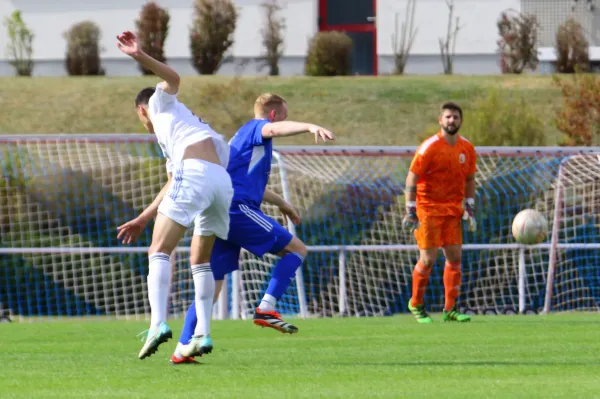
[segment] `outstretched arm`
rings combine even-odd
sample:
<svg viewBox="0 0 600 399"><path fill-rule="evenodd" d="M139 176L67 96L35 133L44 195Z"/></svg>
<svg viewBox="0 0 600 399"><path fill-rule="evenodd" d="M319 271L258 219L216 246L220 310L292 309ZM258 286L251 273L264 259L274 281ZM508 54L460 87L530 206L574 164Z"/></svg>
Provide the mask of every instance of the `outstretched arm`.
<svg viewBox="0 0 600 399"><path fill-rule="evenodd" d="M118 40L117 45L122 52L128 55L148 69L152 71L155 75L164 80L162 84L162 90L169 94L176 95L180 84L180 76L170 67L153 58L141 50L136 35L129 31L126 31L116 37Z"/></svg>
<svg viewBox="0 0 600 399"><path fill-rule="evenodd" d="M274 122L265 124L262 129L261 133L263 138L268 139L276 137L287 137L304 133L309 132L315 135L315 142L317 142L320 137L324 142L328 140L334 140L335 138L332 132L317 125L308 123L289 121L281 121L279 122Z"/></svg>

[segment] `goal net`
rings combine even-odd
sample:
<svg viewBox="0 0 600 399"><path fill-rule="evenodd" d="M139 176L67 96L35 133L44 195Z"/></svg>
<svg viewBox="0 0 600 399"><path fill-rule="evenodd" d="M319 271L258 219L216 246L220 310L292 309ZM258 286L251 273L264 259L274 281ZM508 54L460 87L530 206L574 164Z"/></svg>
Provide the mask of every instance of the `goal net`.
<svg viewBox="0 0 600 399"><path fill-rule="evenodd" d="M151 135L79 135L75 136L0 136L0 311L21 317L107 316L125 318L146 318L150 311L146 296L147 252L151 237L151 225L144 233L135 247L121 245L116 238L116 226L137 216L151 202L167 179L160 149ZM478 149L478 232L465 234L464 272L461 305L479 312L516 310L520 300L536 312L546 305L549 310L596 310L600 301L600 282L597 251L588 245L598 243L598 181L600 174L598 159L591 149ZM403 184L415 148L354 148L280 147L271 173L270 186L298 207L303 223L290 227L311 249L302 270L280 303L282 313L307 316L356 315L387 315L405 311L410 294L411 272L417 256L413 238L400 229L404 206ZM244 251L240 260L241 271L229 277L218 314L224 317L245 317L253 311L266 288L276 257L270 255L260 259ZM512 217L523 208L536 208L545 214L555 233L543 245L525 248L515 245L510 233ZM173 318L183 314L193 299L193 286L187 256L191 230L172 257L174 265L170 310ZM431 277L426 300L432 311L439 311L443 303L442 261L441 257ZM263 206L263 211L282 223L276 207Z"/></svg>
<svg viewBox="0 0 600 399"><path fill-rule="evenodd" d="M478 148L477 199L478 232L464 234L463 275L461 305L471 311L500 313L526 311L598 310L600 306L600 270L597 266L600 246L598 211L600 204L600 163L596 148L487 148ZM280 147L277 173L272 174L270 182L301 210L302 222L294 231L311 249L303 269L303 288L309 314L327 316L340 314L355 315L387 315L404 312L411 293L412 270L419 254L413 236L400 229L404 213L404 183L415 148L352 148ZM511 233L512 221L517 212L532 207L543 213L557 234L550 233L546 243L536 246L516 246ZM424 298L431 311L442 311L444 299L443 276L443 257L441 252ZM261 281L267 269L245 268L243 281ZM300 306L291 296L290 310ZM283 180L288 189L280 189Z"/></svg>

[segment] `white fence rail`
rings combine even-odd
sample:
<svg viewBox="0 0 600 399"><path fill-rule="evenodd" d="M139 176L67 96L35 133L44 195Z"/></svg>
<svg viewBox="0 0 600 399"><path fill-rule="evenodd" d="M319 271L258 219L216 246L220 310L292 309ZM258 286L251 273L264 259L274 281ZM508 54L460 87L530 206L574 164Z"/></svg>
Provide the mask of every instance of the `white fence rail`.
<svg viewBox="0 0 600 399"><path fill-rule="evenodd" d="M519 295L519 312L523 313L526 309L525 297L526 289L526 268L525 251L529 249L539 249L551 251L553 248L558 250L575 249L600 250L600 243L576 244L547 243L534 245L508 244L466 244L462 246L465 251L498 250L519 250L519 263L518 267L519 279L518 289ZM362 251L381 252L397 251L402 252L417 252L419 248L415 245L353 245L343 246L336 245L332 246L308 246L307 251L312 252L338 252L339 288L339 304L340 314L344 314L347 308L346 299L346 254L350 252ZM13 248L0 248L0 254L9 254L13 255L26 254L110 254L145 253L149 249L144 247L83 247L79 248L67 247ZM241 282L239 272L234 272L232 276L232 298L228 298L228 290L223 289L216 305L215 314L217 319L238 319L247 317L240 305L242 301ZM307 317L308 313L306 301L300 302L301 310L300 317ZM189 253L190 249L186 247L178 247L175 252L182 253ZM233 308L230 315L228 311L230 299ZM304 289L302 280L296 283ZM550 308L544 307L544 313L549 312ZM301 291L305 296L304 290L298 290L299 296Z"/></svg>

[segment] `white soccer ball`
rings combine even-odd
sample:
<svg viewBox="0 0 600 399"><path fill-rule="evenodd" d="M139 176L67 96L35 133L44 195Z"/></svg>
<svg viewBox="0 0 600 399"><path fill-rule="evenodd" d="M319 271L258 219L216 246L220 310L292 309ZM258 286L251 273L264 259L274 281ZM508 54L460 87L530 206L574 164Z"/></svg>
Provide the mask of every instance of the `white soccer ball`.
<svg viewBox="0 0 600 399"><path fill-rule="evenodd" d="M529 245L538 244L545 240L548 233L548 223L543 214L536 210L532 209L525 209L517 214L514 219L512 225L512 232L513 236L518 243Z"/></svg>

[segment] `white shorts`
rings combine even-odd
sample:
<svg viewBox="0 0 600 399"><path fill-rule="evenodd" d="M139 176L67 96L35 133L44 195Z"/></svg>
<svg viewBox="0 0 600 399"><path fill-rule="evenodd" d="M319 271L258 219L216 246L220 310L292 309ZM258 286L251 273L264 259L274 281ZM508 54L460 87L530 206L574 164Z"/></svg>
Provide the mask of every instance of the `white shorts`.
<svg viewBox="0 0 600 399"><path fill-rule="evenodd" d="M179 224L188 227L194 222L194 235L206 236L213 235L223 239L227 239L229 227L229 212L233 195L233 189L231 179L225 168L219 165L196 159L186 159L175 169L170 187L165 195L158 208L158 212L164 215Z"/></svg>

